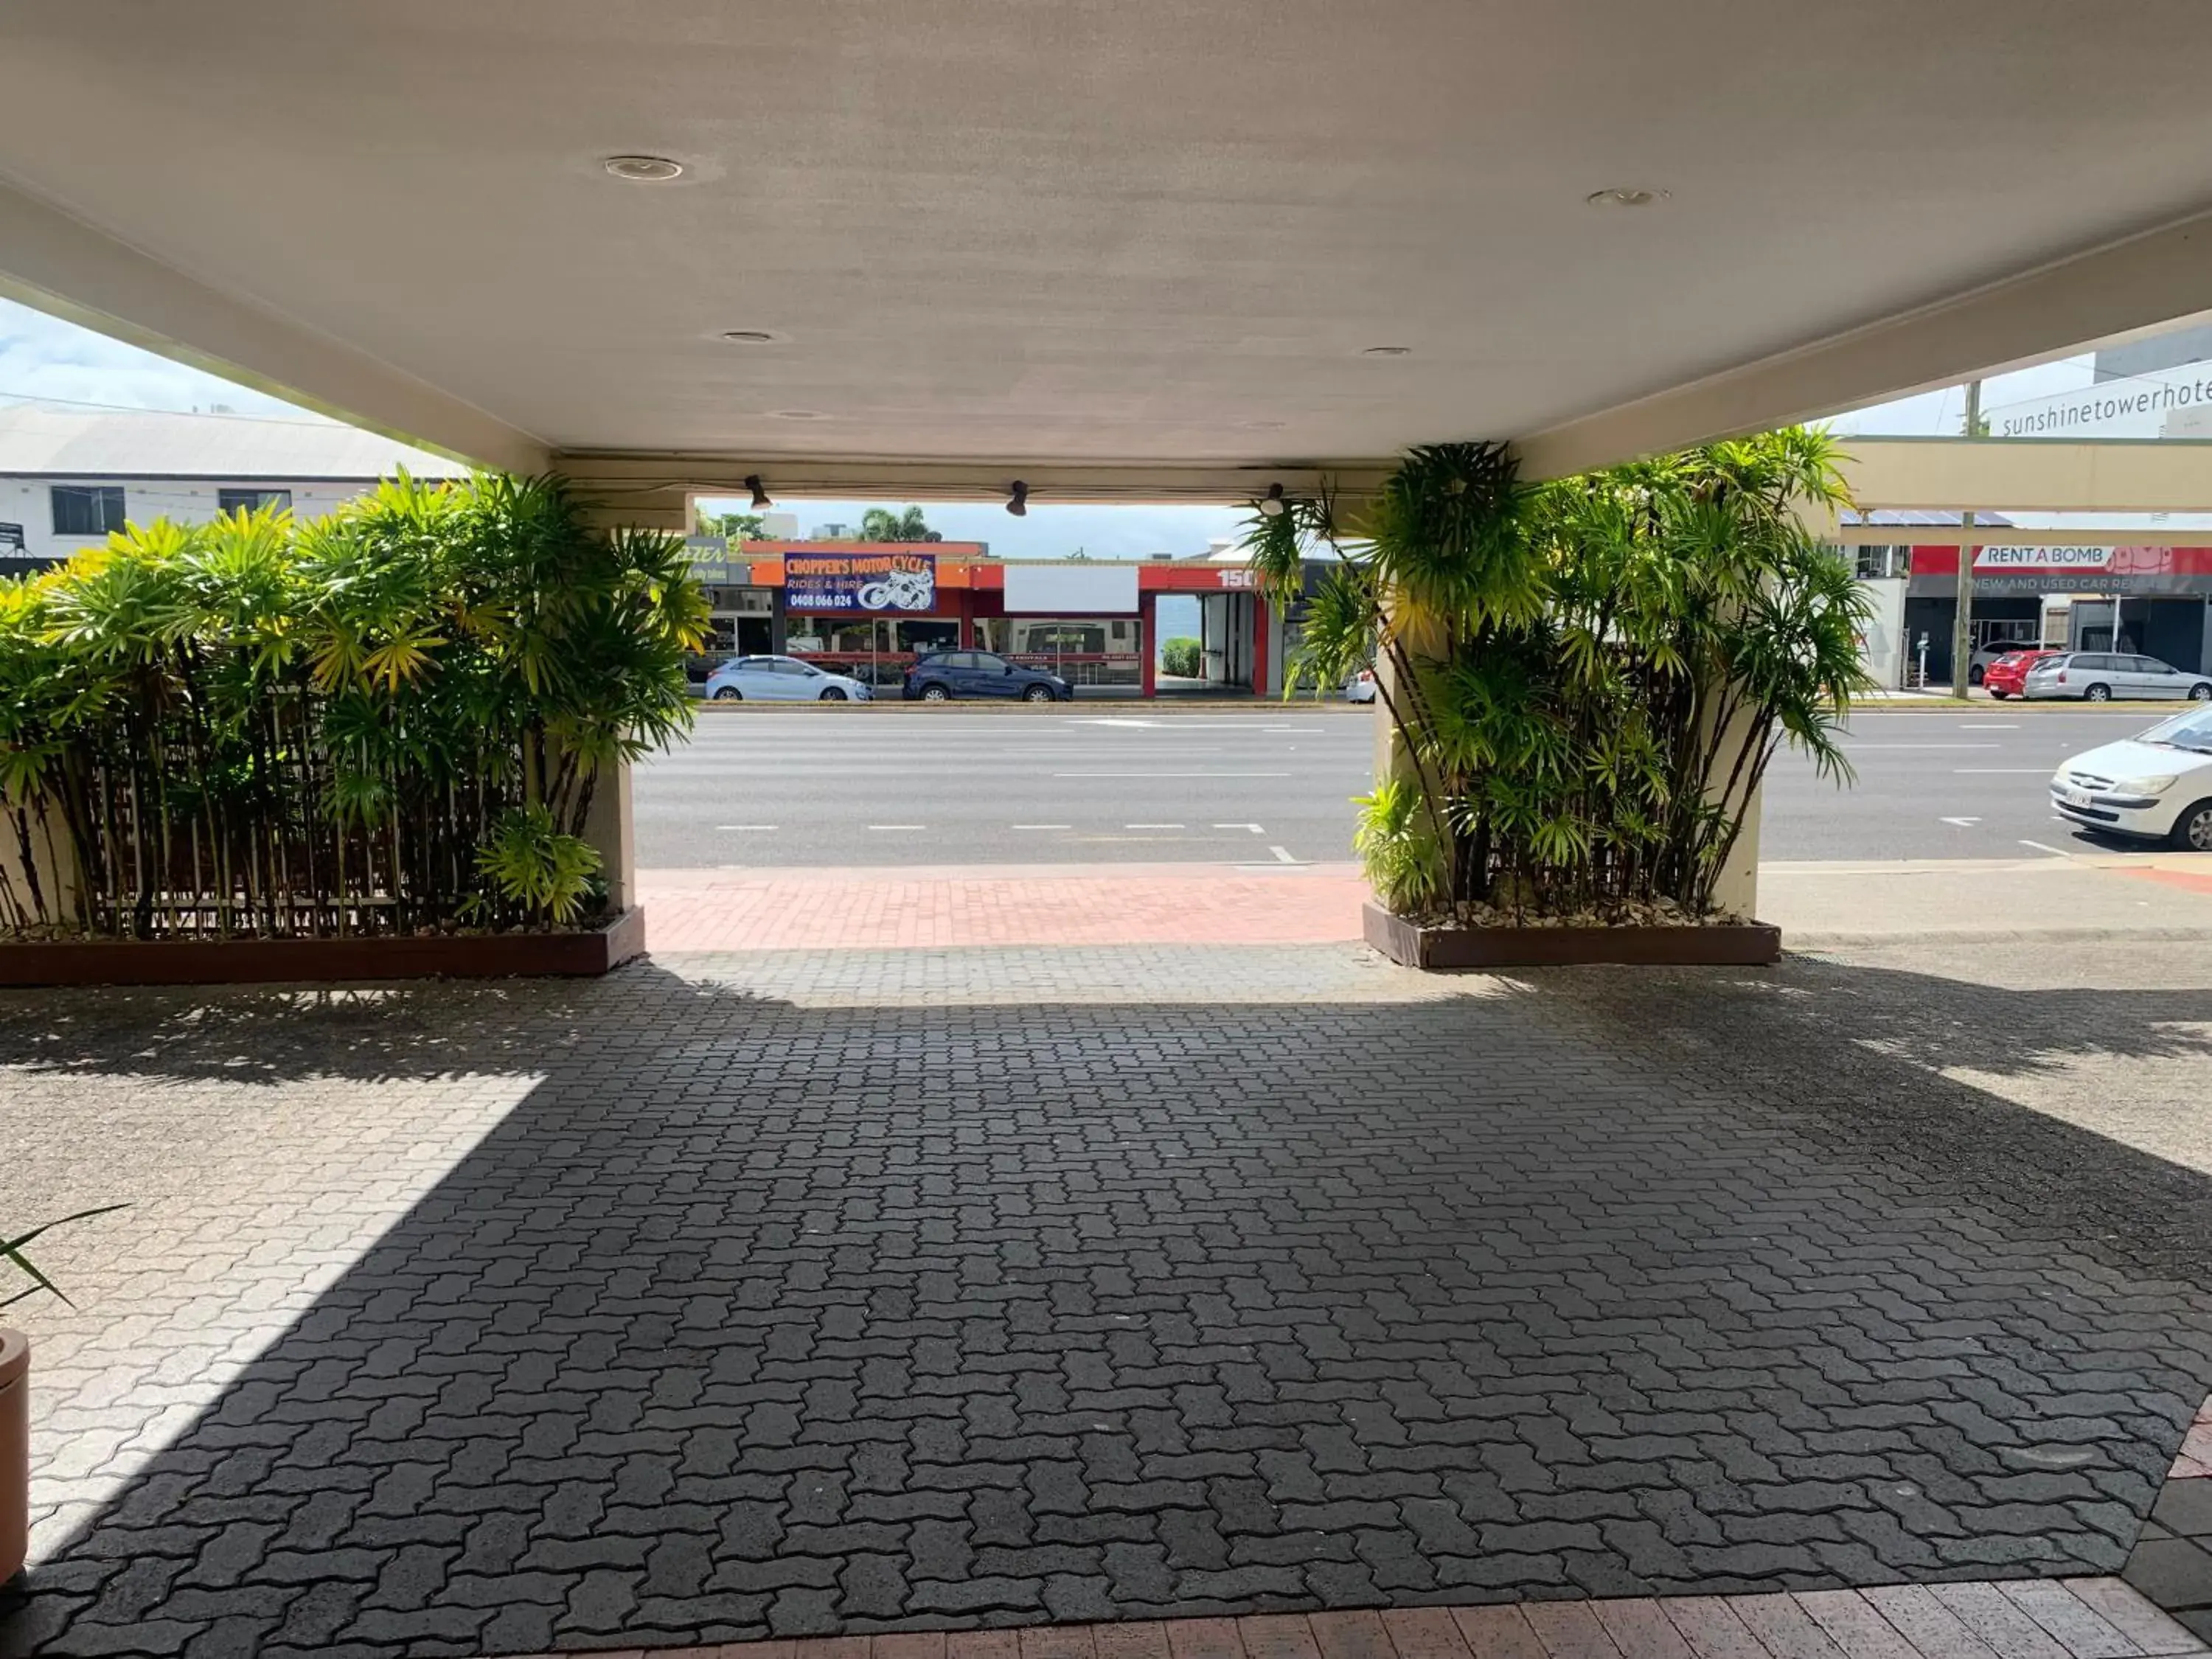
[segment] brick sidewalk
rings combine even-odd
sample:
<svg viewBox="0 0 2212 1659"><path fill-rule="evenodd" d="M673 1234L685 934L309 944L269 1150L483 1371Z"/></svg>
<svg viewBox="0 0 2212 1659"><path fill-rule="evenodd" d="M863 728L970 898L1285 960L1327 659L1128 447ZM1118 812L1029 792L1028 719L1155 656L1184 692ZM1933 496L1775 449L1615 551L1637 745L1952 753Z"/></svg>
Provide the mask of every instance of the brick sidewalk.
<svg viewBox="0 0 2212 1659"><path fill-rule="evenodd" d="M803 950L831 951L1039 945L1297 945L1357 940L1367 888L1355 865L1108 865L1079 866L647 871L639 876L650 948L656 952Z"/></svg>
<svg viewBox="0 0 2212 1659"><path fill-rule="evenodd" d="M12 1310L38 1343L36 1571L0 1607L0 1653L405 1659L773 1641L738 1659L928 1659L951 1629L1054 1626L976 1639L1020 1659L1238 1658L1429 1659L2128 1659L2143 1643L2068 1613L2054 1586L2121 1569L2212 1378L2212 991L2205 955L2134 939L2050 956L1907 948L1741 974L1589 969L1502 981L1405 975L1347 945L774 951L667 957L592 982L0 994L0 1087L9 1104L0 1212L44 1215L127 1198L131 1210L58 1236L48 1266L78 1300ZM1865 1606L1856 1643L1830 1637L1813 1608Z"/></svg>

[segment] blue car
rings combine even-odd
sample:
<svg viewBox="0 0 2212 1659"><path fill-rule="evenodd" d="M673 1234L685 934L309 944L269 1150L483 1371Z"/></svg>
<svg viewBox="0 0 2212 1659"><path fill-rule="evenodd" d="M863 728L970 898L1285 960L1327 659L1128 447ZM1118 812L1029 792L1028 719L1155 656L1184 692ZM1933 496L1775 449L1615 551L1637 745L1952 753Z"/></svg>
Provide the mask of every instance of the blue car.
<svg viewBox="0 0 2212 1659"><path fill-rule="evenodd" d="M988 652L955 651L933 653L919 658L907 671L902 689L902 698L933 702L983 697L1017 699L1033 703L1073 701L1074 690L1067 681L1048 672L1024 666Z"/></svg>

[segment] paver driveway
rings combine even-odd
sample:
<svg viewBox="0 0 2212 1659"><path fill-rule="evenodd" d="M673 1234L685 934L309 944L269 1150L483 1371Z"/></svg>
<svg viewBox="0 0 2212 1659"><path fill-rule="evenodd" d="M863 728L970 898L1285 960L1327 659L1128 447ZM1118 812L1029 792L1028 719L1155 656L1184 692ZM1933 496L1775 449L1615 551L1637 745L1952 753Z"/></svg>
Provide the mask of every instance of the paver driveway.
<svg viewBox="0 0 2212 1659"><path fill-rule="evenodd" d="M1765 975L1581 972L1439 985L1334 945L1297 950L691 958L631 969L600 984L427 988L347 996L114 992L0 999L0 1054L19 1152L0 1175L0 1207L128 1194L134 1210L56 1247L85 1311L42 1308L44 1561L11 1607L0 1646L63 1653L519 1652L915 1627L2113 1571L2212 1376L2212 1269L2202 1175L2100 1130L2100 1111L2197 1124L2212 994L2143 988L2035 997L1881 964L1799 959ZM1935 1064L2056 1088L2035 1110Z"/></svg>

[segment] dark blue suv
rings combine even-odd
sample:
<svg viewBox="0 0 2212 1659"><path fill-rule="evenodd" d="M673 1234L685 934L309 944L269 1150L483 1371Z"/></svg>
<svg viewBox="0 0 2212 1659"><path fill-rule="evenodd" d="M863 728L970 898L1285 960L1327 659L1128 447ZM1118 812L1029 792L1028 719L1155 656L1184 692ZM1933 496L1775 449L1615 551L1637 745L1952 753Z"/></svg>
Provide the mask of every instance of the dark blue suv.
<svg viewBox="0 0 2212 1659"><path fill-rule="evenodd" d="M985 697L1012 698L1036 703L1073 700L1073 686L1055 674L1018 665L992 653L975 651L953 651L920 657L906 673L902 690L903 699L934 702Z"/></svg>

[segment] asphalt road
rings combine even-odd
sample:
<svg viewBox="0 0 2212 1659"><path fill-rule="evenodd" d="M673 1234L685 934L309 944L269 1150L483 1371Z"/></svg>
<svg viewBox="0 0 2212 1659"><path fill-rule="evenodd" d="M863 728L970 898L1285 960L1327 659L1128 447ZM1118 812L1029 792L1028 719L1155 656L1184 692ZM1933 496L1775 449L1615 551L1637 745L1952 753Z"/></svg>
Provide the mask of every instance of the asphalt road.
<svg viewBox="0 0 2212 1659"><path fill-rule="evenodd" d="M1128 861L1299 862L1348 859L1355 812L1349 798L1367 788L1373 738L1369 720L1345 708L1149 715L1078 707L1053 714L905 713L872 709L703 714L691 744L640 768L635 790L641 867L844 866ZM1767 792L1761 854L1767 860L2018 857L2099 847L2051 816L2044 791L2051 769L2066 757L2148 726L2155 716L2138 712L2018 711L1982 703L1967 711L1871 712L1856 717L1850 743L1857 785L1839 792L1792 755L1778 761Z"/></svg>

